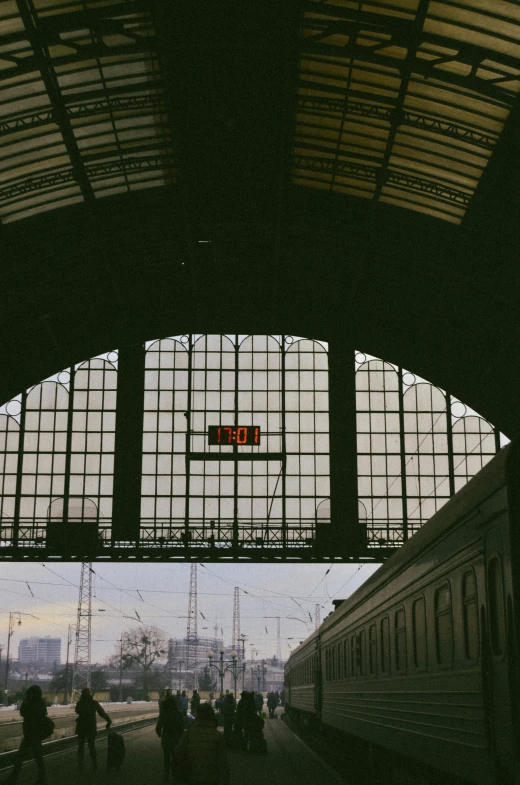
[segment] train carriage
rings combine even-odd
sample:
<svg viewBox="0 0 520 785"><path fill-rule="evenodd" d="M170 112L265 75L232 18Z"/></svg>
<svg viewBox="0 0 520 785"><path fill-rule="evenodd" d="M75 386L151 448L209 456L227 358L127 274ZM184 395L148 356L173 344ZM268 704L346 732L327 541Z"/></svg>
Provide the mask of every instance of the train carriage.
<svg viewBox="0 0 520 785"><path fill-rule="evenodd" d="M515 653L518 648L518 604L520 509L520 451L516 444L506 447L387 562L369 580L327 617L317 632L293 652L287 664L286 689L288 712L315 721L366 744L367 757L374 758L374 751L389 751L402 762L420 762L428 770L481 785L519 784L519 674ZM314 661L316 666L307 665L305 685L300 684L295 668Z"/></svg>

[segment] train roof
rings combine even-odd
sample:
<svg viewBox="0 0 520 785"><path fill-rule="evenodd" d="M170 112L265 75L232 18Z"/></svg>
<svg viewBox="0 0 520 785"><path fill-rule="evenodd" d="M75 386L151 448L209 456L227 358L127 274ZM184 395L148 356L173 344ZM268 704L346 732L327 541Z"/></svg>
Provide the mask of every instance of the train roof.
<svg viewBox="0 0 520 785"><path fill-rule="evenodd" d="M387 582L402 570L406 564L413 561L446 533L455 523L464 519L473 509L496 491L505 482L506 468L509 454L514 445L507 445L499 451L495 457L436 513L386 562L361 586L324 620L320 627L291 653L289 660L310 643L313 637L321 633L347 615L359 604L365 601L383 583Z"/></svg>
<svg viewBox="0 0 520 785"><path fill-rule="evenodd" d="M505 482L506 466L511 445L507 445L498 452L496 456L436 513L386 562L361 585L357 590L326 618L320 627L320 632L334 624L350 612L359 604L365 601L381 584L389 581L409 563L414 561L421 553L427 550L457 523L470 515L472 510L495 492Z"/></svg>
<svg viewBox="0 0 520 785"><path fill-rule="evenodd" d="M285 667L303 650L310 645L313 640L318 637L321 629L321 624L320 628L312 633L292 651L287 661Z"/></svg>

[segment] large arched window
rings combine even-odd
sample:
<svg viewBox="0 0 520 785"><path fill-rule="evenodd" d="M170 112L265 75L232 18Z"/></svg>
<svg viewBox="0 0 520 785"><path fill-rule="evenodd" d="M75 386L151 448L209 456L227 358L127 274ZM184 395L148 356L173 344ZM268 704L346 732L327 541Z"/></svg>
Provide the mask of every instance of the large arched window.
<svg viewBox="0 0 520 785"><path fill-rule="evenodd" d="M331 480L331 465L340 467L339 478L357 464L357 473L349 487L358 490L358 527L363 531L365 552L377 558L378 550L396 547L408 538L493 456L500 444L500 436L488 422L444 390L383 359L355 352L355 363L338 375L329 377L329 347L325 342L282 335L186 335L171 337L100 356L70 368L45 381L0 408L0 505L3 547L49 549L51 524L59 547L59 524L96 527L96 536L89 541L102 551L107 548L178 549L195 548L212 555L241 550L301 556L315 547L319 557L339 513ZM140 480L130 508L120 503L128 487L126 469ZM356 418L341 405L350 383L355 394ZM330 441L331 424L345 435L346 444ZM329 386L340 405L330 412ZM123 366L141 370L141 376L122 371ZM134 530L125 532L126 520L135 519ZM123 462L117 443L130 451ZM127 408L118 411L120 394Z"/></svg>

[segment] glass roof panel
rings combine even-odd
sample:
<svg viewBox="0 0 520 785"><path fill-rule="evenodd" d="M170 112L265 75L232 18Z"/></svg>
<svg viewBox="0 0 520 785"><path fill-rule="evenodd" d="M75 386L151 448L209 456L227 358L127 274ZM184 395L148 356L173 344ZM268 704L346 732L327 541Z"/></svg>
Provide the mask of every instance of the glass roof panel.
<svg viewBox="0 0 520 785"><path fill-rule="evenodd" d="M19 0L0 3L0 87L3 93L0 108L0 216L4 223L70 203L139 188L170 184L175 180L171 133L167 123L163 83L155 47L155 35L145 4L137 0Z"/></svg>
<svg viewBox="0 0 520 785"><path fill-rule="evenodd" d="M357 3L349 0L308 0L301 29L301 52L297 88L296 140L293 150L293 183L355 195L407 207L457 224L462 220L520 90L520 9L516 1L498 0L378 0Z"/></svg>

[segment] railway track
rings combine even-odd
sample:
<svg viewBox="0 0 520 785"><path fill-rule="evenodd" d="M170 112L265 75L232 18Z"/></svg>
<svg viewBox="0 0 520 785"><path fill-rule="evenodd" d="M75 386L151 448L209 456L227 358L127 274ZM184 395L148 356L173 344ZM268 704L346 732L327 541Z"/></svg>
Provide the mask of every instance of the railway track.
<svg viewBox="0 0 520 785"><path fill-rule="evenodd" d="M55 731L52 738L48 741L42 744L44 756L65 750L75 746L76 742L75 727L74 723L69 723L68 727L69 733L58 738L53 738L59 730ZM135 717L122 723L113 722L112 729L120 733L125 733L156 722L159 713L148 712L145 716ZM14 747L0 753L0 771L11 766L20 741L22 737L20 736L10 738L9 742L17 740ZM97 739L101 739L105 738L108 732L105 727L105 723L102 723L102 727L98 727Z"/></svg>

